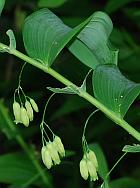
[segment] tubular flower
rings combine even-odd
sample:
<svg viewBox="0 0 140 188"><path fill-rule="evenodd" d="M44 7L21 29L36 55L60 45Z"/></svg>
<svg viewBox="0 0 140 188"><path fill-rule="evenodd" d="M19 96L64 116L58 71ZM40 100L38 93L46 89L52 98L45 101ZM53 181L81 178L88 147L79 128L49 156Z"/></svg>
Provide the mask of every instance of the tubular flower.
<svg viewBox="0 0 140 188"><path fill-rule="evenodd" d="M33 108L35 112L39 112L38 106L37 106L36 102L32 99L30 97L30 102L32 106L32 108Z"/></svg>
<svg viewBox="0 0 140 188"><path fill-rule="evenodd" d="M55 135L54 142L53 140L54 145L61 157L64 157L65 156L65 152L64 145L63 145L61 140L60 137L56 136Z"/></svg>
<svg viewBox="0 0 140 188"><path fill-rule="evenodd" d="M29 125L29 117L28 117L26 109L23 107L21 107L21 121L27 128Z"/></svg>
<svg viewBox="0 0 140 188"><path fill-rule="evenodd" d="M45 166L49 169L51 168L53 164L51 156L49 152L46 147L47 146L43 146L41 151L42 157L43 162Z"/></svg>
<svg viewBox="0 0 140 188"><path fill-rule="evenodd" d="M91 182L92 181L94 181L98 180L98 176L97 173L96 168L92 162L93 161L87 160L87 166L90 177Z"/></svg>
<svg viewBox="0 0 140 188"><path fill-rule="evenodd" d="M87 154L88 159L93 163L96 168L97 171L98 169L98 163L95 153L91 150L89 150L89 152Z"/></svg>
<svg viewBox="0 0 140 188"><path fill-rule="evenodd" d="M50 142L46 143L46 146L43 146L41 152L43 162L48 169L49 169L54 165L52 164L56 165L60 164L61 160L60 159L63 155L64 157L65 152L64 147L62 143L60 138L57 136L56 135L53 141L54 142Z"/></svg>
<svg viewBox="0 0 140 188"><path fill-rule="evenodd" d="M16 124L20 122L21 120L20 106L20 104L19 103L15 101L13 104L13 111L15 118L15 122Z"/></svg>
<svg viewBox="0 0 140 188"><path fill-rule="evenodd" d="M83 178L83 179L87 180L89 175L88 170L87 163L85 159L82 159L80 162L80 171L81 175Z"/></svg>
<svg viewBox="0 0 140 188"><path fill-rule="evenodd" d="M25 105L27 112L27 114L29 118L30 121L33 121L33 110L31 105L29 101L27 101L26 100Z"/></svg>
<svg viewBox="0 0 140 188"><path fill-rule="evenodd" d="M54 161L54 164L60 164L60 158L58 153L55 147L54 146L53 142L51 142L47 144L47 148L53 161Z"/></svg>
<svg viewBox="0 0 140 188"><path fill-rule="evenodd" d="M84 153L83 159L80 162L80 171L81 175L83 178L83 179L87 180L88 178L89 176L91 181L95 181L98 180L98 174L97 176L98 167L98 163L95 153L91 150L87 151L89 152Z"/></svg>

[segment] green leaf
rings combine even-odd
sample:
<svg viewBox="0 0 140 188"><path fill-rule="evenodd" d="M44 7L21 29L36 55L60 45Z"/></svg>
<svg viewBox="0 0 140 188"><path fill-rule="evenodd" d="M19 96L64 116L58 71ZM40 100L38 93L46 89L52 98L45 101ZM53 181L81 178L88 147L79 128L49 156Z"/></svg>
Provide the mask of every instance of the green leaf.
<svg viewBox="0 0 140 188"><path fill-rule="evenodd" d="M47 9L42 9L30 15L25 21L25 22L23 30L23 37L25 48L28 54L33 58L41 60L46 66L51 66L53 62L60 52L73 37L89 22L91 18L89 18L85 21L73 29L72 29L65 25L64 24L58 17L49 10Z"/></svg>
<svg viewBox="0 0 140 188"><path fill-rule="evenodd" d="M86 85L87 79L88 77L92 70L93 69L89 70L85 77L83 82L81 86L80 87L81 90L83 91L87 91L87 83Z"/></svg>
<svg viewBox="0 0 140 188"><path fill-rule="evenodd" d="M95 68L98 64L98 62L95 56L89 48L81 41L77 39L73 41L68 44L68 48L72 54L76 56L82 63L89 67L93 69L95 69Z"/></svg>
<svg viewBox="0 0 140 188"><path fill-rule="evenodd" d="M107 184L106 176L109 171L106 159L103 152L101 148L98 144L90 144L89 147L91 149L95 152L98 162L99 168L98 172L100 176L104 181L105 179Z"/></svg>
<svg viewBox="0 0 140 188"><path fill-rule="evenodd" d="M120 117L124 117L124 116L129 108L130 106L139 94L140 92L140 84L135 83L129 80L121 74L121 73L116 65L99 65L96 69L93 74L93 88L95 96L99 101L107 107L114 112Z"/></svg>
<svg viewBox="0 0 140 188"><path fill-rule="evenodd" d="M113 27L112 21L106 13L97 11L99 12L95 12L92 16L92 18L90 21L77 36L77 40L72 41L69 46L68 45L70 51L82 62L86 65L93 69L95 69L96 66L100 64L117 64L118 52L119 51L112 48L110 43L109 43L108 39L112 31Z"/></svg>
<svg viewBox="0 0 140 188"><path fill-rule="evenodd" d="M123 146L125 147L121 150L124 152L135 153L140 152L140 145L138 144L134 144L133 146L129 145Z"/></svg>
<svg viewBox="0 0 140 188"><path fill-rule="evenodd" d="M55 93L59 93L70 94L76 94L74 90L70 87L61 88L57 88L47 87L47 89Z"/></svg>
<svg viewBox="0 0 140 188"><path fill-rule="evenodd" d="M134 178L125 177L127 178L122 178L115 180L111 181L110 186L110 188L139 188L140 184L140 180L132 179Z"/></svg>
<svg viewBox="0 0 140 188"><path fill-rule="evenodd" d="M5 0L0 0L0 14L1 14L5 4Z"/></svg>
<svg viewBox="0 0 140 188"><path fill-rule="evenodd" d="M13 32L10 28L6 33L9 37L10 43L9 47L11 48L9 49L16 49L16 40Z"/></svg>
<svg viewBox="0 0 140 188"><path fill-rule="evenodd" d="M53 8L58 7L62 5L67 1L65 0L39 0L38 5L40 7L44 7Z"/></svg>
<svg viewBox="0 0 140 188"><path fill-rule="evenodd" d="M106 12L111 13L117 11L119 9L132 1L134 0L124 0L118 1L114 0L110 0L108 1L107 2L107 3L105 7L105 11L108 11Z"/></svg>
<svg viewBox="0 0 140 188"><path fill-rule="evenodd" d="M22 154L24 153L8 153L10 154L5 154L0 156L0 181L1 183L20 184L24 183L29 180L32 176L35 176L37 172L36 170L29 159Z"/></svg>
<svg viewBox="0 0 140 188"><path fill-rule="evenodd" d="M86 82L87 78L91 71L92 70L90 70L85 77L85 78L81 86L77 89L78 88L73 86L73 85L65 87L66 88L57 88L47 87L47 89L55 93L59 93L70 94L79 94L80 90L86 91Z"/></svg>

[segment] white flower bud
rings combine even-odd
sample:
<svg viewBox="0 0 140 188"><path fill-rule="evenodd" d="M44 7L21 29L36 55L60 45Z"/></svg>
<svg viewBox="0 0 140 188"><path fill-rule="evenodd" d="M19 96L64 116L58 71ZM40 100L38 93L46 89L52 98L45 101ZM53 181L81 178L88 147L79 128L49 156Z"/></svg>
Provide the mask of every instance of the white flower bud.
<svg viewBox="0 0 140 188"><path fill-rule="evenodd" d="M80 171L81 175L83 178L83 179L87 180L88 178L88 174L89 176L88 171L88 169L87 164L85 159L82 159L80 162Z"/></svg>
<svg viewBox="0 0 140 188"><path fill-rule="evenodd" d="M33 121L33 110L31 105L29 101L27 101L26 100L25 105L27 112L27 114L29 118L30 121Z"/></svg>
<svg viewBox="0 0 140 188"><path fill-rule="evenodd" d="M18 123L21 121L21 115L20 111L21 113L20 104L19 103L15 101L13 104L13 111L15 118L15 122Z"/></svg>
<svg viewBox="0 0 140 188"><path fill-rule="evenodd" d="M61 140L60 137L56 136L55 137L53 142L56 149L62 158L63 157L65 156L65 152L64 145L63 145Z"/></svg>
<svg viewBox="0 0 140 188"><path fill-rule="evenodd" d="M91 150L89 150L89 152L87 154L89 160L93 163L96 168L97 171L98 169L98 163L95 153Z"/></svg>
<svg viewBox="0 0 140 188"><path fill-rule="evenodd" d="M96 169L92 162L89 160L87 160L87 166L90 177L91 181L99 180L98 179L98 177Z"/></svg>
<svg viewBox="0 0 140 188"><path fill-rule="evenodd" d="M38 106L37 106L36 102L32 99L30 97L30 102L35 112L39 112Z"/></svg>
<svg viewBox="0 0 140 188"><path fill-rule="evenodd" d="M55 165L56 164L60 164L61 160L60 162L60 158L56 149L54 146L53 142L50 142L47 144L47 148L50 154L52 159L53 159Z"/></svg>
<svg viewBox="0 0 140 188"><path fill-rule="evenodd" d="M29 125L29 117L28 117L26 109L23 107L21 107L21 121L27 128Z"/></svg>
<svg viewBox="0 0 140 188"><path fill-rule="evenodd" d="M46 146L43 146L41 151L42 157L43 162L45 166L49 169L51 168L53 164L52 159L50 155L49 151L48 151Z"/></svg>

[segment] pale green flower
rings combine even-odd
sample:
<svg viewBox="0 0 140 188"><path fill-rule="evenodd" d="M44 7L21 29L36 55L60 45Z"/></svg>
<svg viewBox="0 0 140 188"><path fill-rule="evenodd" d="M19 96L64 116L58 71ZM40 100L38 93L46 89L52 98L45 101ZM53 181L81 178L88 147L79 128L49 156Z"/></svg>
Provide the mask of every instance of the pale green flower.
<svg viewBox="0 0 140 188"><path fill-rule="evenodd" d="M89 175L88 170L87 163L85 159L82 159L80 162L80 171L81 175L83 178L83 179L87 180Z"/></svg>
<svg viewBox="0 0 140 188"><path fill-rule="evenodd" d="M46 146L43 146L41 151L42 157L43 162L45 166L49 169L51 168L53 164L51 156Z"/></svg>
<svg viewBox="0 0 140 188"><path fill-rule="evenodd" d="M31 105L29 101L26 100L25 105L27 111L27 115L28 115L30 121L33 121L33 110Z"/></svg>
<svg viewBox="0 0 140 188"><path fill-rule="evenodd" d="M47 148L49 152L51 157L53 160L54 164L60 164L61 160L60 162L60 158L56 149L54 146L53 142L49 142L47 145Z"/></svg>
<svg viewBox="0 0 140 188"><path fill-rule="evenodd" d="M23 123L27 128L29 125L29 117L28 117L26 109L23 107L21 107L21 123Z"/></svg>
<svg viewBox="0 0 140 188"><path fill-rule="evenodd" d="M35 112L39 112L38 106L37 106L36 102L32 99L30 97L30 102Z"/></svg>
<svg viewBox="0 0 140 188"><path fill-rule="evenodd" d="M64 145L63 145L61 140L60 137L56 136L55 137L53 142L56 149L62 158L63 157L65 156L65 152Z"/></svg>

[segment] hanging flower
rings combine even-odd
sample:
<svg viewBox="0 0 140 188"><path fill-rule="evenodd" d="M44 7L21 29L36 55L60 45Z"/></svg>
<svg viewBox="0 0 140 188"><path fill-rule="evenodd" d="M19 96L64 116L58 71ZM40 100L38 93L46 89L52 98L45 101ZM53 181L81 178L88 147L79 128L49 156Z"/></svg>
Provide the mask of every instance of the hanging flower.
<svg viewBox="0 0 140 188"><path fill-rule="evenodd" d="M58 136L55 136L54 140L52 141L54 142L47 142L45 146L42 147L41 153L43 162L48 169L50 169L54 163L55 166L56 165L60 164L61 161L60 158L65 156L65 152L64 147L61 140Z"/></svg>
<svg viewBox="0 0 140 188"><path fill-rule="evenodd" d="M89 176L91 181L95 181L98 180L98 174L97 176L98 167L98 163L95 153L91 150L89 150L85 152L83 158L80 162L80 171L81 175L83 178L83 179L87 180L88 178Z"/></svg>

